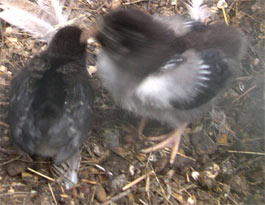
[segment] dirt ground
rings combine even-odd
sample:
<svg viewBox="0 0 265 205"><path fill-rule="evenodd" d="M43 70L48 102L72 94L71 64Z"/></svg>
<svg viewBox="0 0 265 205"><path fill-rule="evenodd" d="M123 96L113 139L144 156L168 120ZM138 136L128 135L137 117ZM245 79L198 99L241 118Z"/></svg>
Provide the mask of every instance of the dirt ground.
<svg viewBox="0 0 265 205"><path fill-rule="evenodd" d="M91 82L96 93L95 104L95 119L93 128L87 140L82 149L82 162L77 186L71 190L66 190L54 181L54 177L50 161L42 159L34 161L20 157L16 152L10 141L7 119L8 93L10 79L31 57L46 46L6 23L2 21L0 84L0 204L136 204L142 205L153 204L229 204L233 205L252 204L265 204L264 191L264 177L265 171L264 154L264 98L265 16L264 0L228 0L227 16L230 25L240 28L248 38L248 51L242 63L241 77L237 78L232 87L219 98L215 107L202 118L190 124L181 142L180 152L173 166L169 166L168 161L170 150L168 149L146 155L140 152L142 148L152 145L145 137L139 139L136 134L136 127L140 119L127 112L120 109L113 101L108 93L102 86L95 73L92 74ZM122 0L105 0L93 1L79 0L74 4L73 15L78 16L84 14L86 18L81 20L82 25L93 22L113 8L118 6L127 7L137 7L151 14L160 13L166 15L172 15L176 13L186 16L187 12L182 0ZM165 133L170 129L154 121L149 122L144 132L145 136L156 135ZM88 59L92 69L95 64L98 44L91 42L88 47ZM223 19L223 12L219 9L216 17ZM216 1L208 1L212 5L216 5Z"/></svg>

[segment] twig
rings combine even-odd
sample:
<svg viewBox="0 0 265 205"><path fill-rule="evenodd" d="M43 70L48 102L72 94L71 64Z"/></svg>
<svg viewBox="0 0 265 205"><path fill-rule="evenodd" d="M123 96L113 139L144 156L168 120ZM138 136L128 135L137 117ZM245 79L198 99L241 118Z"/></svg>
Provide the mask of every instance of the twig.
<svg viewBox="0 0 265 205"><path fill-rule="evenodd" d="M244 151L229 150L227 150L227 152L232 153L244 154L257 155L265 156L265 153L259 152Z"/></svg>
<svg viewBox="0 0 265 205"><path fill-rule="evenodd" d="M9 155L16 154L16 152L12 150L9 151L1 147L0 148L0 152L4 153Z"/></svg>
<svg viewBox="0 0 265 205"><path fill-rule="evenodd" d="M130 188L138 183L144 179L148 176L154 173L154 171L151 171L149 172L133 181L123 187L122 190L124 191Z"/></svg>
<svg viewBox="0 0 265 205"><path fill-rule="evenodd" d="M176 191L176 193L181 194L183 193L181 192L184 192L185 190L185 192L190 189L193 188L199 187L195 184L191 184L189 185L188 185L185 187L181 189ZM176 182L176 181L175 180L175 182Z"/></svg>
<svg viewBox="0 0 265 205"><path fill-rule="evenodd" d="M237 97L237 98L232 101L232 105L233 104L245 96L249 93L258 86L256 85L255 85L250 88L245 92L241 95Z"/></svg>
<svg viewBox="0 0 265 205"><path fill-rule="evenodd" d="M38 175L53 182L55 182L55 179L54 179L43 174L28 167L27 170L29 170L29 171Z"/></svg>
<svg viewBox="0 0 265 205"><path fill-rule="evenodd" d="M190 157L187 156L179 152L177 152L177 155L181 156L188 159L193 160L191 161L196 161L194 158Z"/></svg>
<svg viewBox="0 0 265 205"><path fill-rule="evenodd" d="M124 5L128 5L140 3L141 2L146 1L148 0L138 0L131 2L126 2L122 4Z"/></svg>
<svg viewBox="0 0 265 205"><path fill-rule="evenodd" d="M146 190L148 200L150 203L150 176L151 175L147 176L146 181L145 192Z"/></svg>
<svg viewBox="0 0 265 205"><path fill-rule="evenodd" d="M149 205L141 199L138 200L144 205Z"/></svg>
<svg viewBox="0 0 265 205"><path fill-rule="evenodd" d="M9 125L6 123L2 121L0 121L0 126L2 126L8 128L9 128Z"/></svg>
<svg viewBox="0 0 265 205"><path fill-rule="evenodd" d="M224 18L226 24L229 25L228 19L227 16L225 9L226 8L222 8L222 10Z"/></svg>
<svg viewBox="0 0 265 205"><path fill-rule="evenodd" d="M131 191L132 190L128 190L126 191L125 191L113 197L109 200L101 204L102 205L107 205L112 203L128 195Z"/></svg>
<svg viewBox="0 0 265 205"><path fill-rule="evenodd" d="M239 205L229 194L228 197L235 205Z"/></svg>
<svg viewBox="0 0 265 205"><path fill-rule="evenodd" d="M25 195L34 194L36 193L28 192L11 192L9 193L10 192L6 193L0 194L0 197L11 195L23 195L24 196Z"/></svg>
<svg viewBox="0 0 265 205"><path fill-rule="evenodd" d="M19 159L20 157L21 156L17 156L17 157L10 160L2 163L1 165L0 163L0 167L4 165L8 164L14 161Z"/></svg>
<svg viewBox="0 0 265 205"><path fill-rule="evenodd" d="M235 14L238 19L239 13L239 0L236 0L235 10ZM234 2L233 1L233 3L234 3Z"/></svg>
<svg viewBox="0 0 265 205"><path fill-rule="evenodd" d="M103 4L97 7L99 8L93 9L86 9L88 8L84 9L90 12L97 12L103 8L107 3L107 1L103 2L105 3L101 3Z"/></svg>
<svg viewBox="0 0 265 205"><path fill-rule="evenodd" d="M55 197L54 193L50 184L49 182L48 185L50 191L55 204L56 205L58 204Z"/></svg>
<svg viewBox="0 0 265 205"><path fill-rule="evenodd" d="M148 0L147 10L150 12L151 5L151 1L153 0Z"/></svg>
<svg viewBox="0 0 265 205"><path fill-rule="evenodd" d="M171 204L171 203L166 195L166 193L161 184L155 172L153 170L155 177L155 178L159 185L160 189L162 193L163 194L159 193L159 192L157 193L161 194L162 198L163 196L164 198L167 202Z"/></svg>
<svg viewBox="0 0 265 205"><path fill-rule="evenodd" d="M86 179L81 179L81 182L87 183L93 185L97 185L98 183L98 182Z"/></svg>
<svg viewBox="0 0 265 205"><path fill-rule="evenodd" d="M225 8L229 7L228 6L225 0L219 0L217 4L217 6L220 10L221 8L223 13L224 19L226 24L229 25L229 24L226 11Z"/></svg>
<svg viewBox="0 0 265 205"><path fill-rule="evenodd" d="M96 191L96 189L94 189L91 197L90 204L91 205L93 205L94 200Z"/></svg>

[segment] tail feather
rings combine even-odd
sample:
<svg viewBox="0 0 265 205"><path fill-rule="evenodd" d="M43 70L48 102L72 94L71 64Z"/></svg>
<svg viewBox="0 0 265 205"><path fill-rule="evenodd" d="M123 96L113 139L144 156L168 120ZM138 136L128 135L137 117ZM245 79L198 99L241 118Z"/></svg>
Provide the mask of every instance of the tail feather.
<svg viewBox="0 0 265 205"><path fill-rule="evenodd" d="M15 26L32 35L33 37L45 42L48 42L57 30L59 25L63 25L68 21L69 12L66 16L63 12L63 8L65 1L63 0L37 0L37 3L33 3L28 0L22 0L18 1L14 0L0 0L0 8L4 10L0 14L0 18L1 18L10 24Z"/></svg>
<svg viewBox="0 0 265 205"><path fill-rule="evenodd" d="M66 18L63 14L63 11L64 1L61 2L57 0L50 0L51 2L51 8L53 8L55 18L56 17L58 21L58 23L63 23L67 22L67 16Z"/></svg>
<svg viewBox="0 0 265 205"><path fill-rule="evenodd" d="M49 24L42 20L34 16L27 12L21 10L15 9L11 11L7 10L0 13L0 18L1 18L10 24L11 24L23 30L24 31L29 33L34 37L41 40L46 42L48 41L50 37L46 35L47 31L51 30L53 27ZM16 12L16 15L14 15L14 12Z"/></svg>
<svg viewBox="0 0 265 205"><path fill-rule="evenodd" d="M37 3L40 8L44 10L48 13L49 13L53 16L54 16L57 23L62 22L66 21L65 20L64 16L62 14L62 8L60 8L60 2L59 2L56 0L55 1L57 2L54 2L54 0L38 0Z"/></svg>

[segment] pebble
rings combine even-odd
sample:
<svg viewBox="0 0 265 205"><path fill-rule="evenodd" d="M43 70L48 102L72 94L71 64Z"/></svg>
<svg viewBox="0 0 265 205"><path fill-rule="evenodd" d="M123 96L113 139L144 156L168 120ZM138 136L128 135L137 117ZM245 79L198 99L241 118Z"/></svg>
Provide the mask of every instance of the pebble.
<svg viewBox="0 0 265 205"><path fill-rule="evenodd" d="M22 174L21 175L23 180L30 183L36 183L38 180L38 176L30 174L31 173L26 172L22 172Z"/></svg>
<svg viewBox="0 0 265 205"><path fill-rule="evenodd" d="M107 195L105 190L102 185L98 185L96 189L95 195L96 199L100 202L103 202L107 200Z"/></svg>
<svg viewBox="0 0 265 205"><path fill-rule="evenodd" d="M15 176L25 171L27 167L26 163L19 161L14 161L12 162L8 164L7 163L6 170L8 175L11 176Z"/></svg>

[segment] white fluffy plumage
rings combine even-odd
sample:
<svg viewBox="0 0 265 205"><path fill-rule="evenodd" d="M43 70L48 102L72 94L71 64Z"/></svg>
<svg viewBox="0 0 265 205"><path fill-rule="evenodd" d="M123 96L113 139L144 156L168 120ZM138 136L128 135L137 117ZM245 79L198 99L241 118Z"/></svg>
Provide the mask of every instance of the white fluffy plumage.
<svg viewBox="0 0 265 205"><path fill-rule="evenodd" d="M18 0L20 1L12 0L0 0L0 8L4 10L0 12L0 18L12 25L17 27L22 30L30 34L35 38L39 39L41 41L48 42L58 29L59 28L63 27L66 23L70 14L69 10L64 12L63 7L66 1L62 0L39 0L35 3L28 0Z"/></svg>
<svg viewBox="0 0 265 205"><path fill-rule="evenodd" d="M212 15L212 13L207 5L204 5L204 0L192 0L188 2L190 3L186 3L187 8L189 12L190 17L195 20L198 21L203 22Z"/></svg>
<svg viewBox="0 0 265 205"><path fill-rule="evenodd" d="M207 25L203 24L208 17L208 7L202 5L202 0L193 0L188 7L191 18L187 18L179 16L168 17L158 16L152 17L139 10L133 9L123 10L119 9L106 15L96 36L97 40L101 43L103 51L99 54L97 63L98 73L105 87L111 92L113 97L121 106L137 115L157 120L175 128L172 132L158 137L163 140L155 146L142 150L146 153L158 150L170 145L172 149L170 163L174 162L179 146L181 137L188 123L199 117L206 112L219 94L229 85L240 69L240 62L245 50L245 38L237 29L227 26L223 21ZM143 130L143 124L137 129L140 134Z"/></svg>

